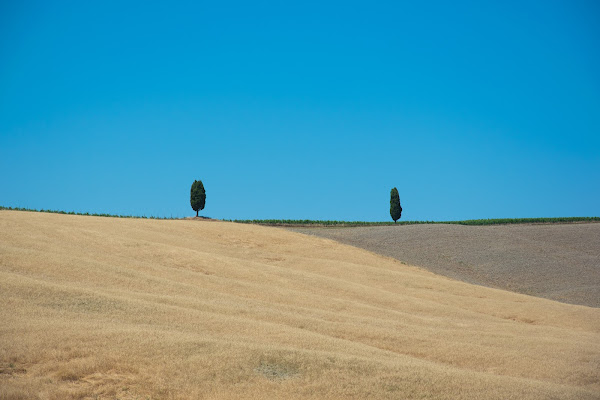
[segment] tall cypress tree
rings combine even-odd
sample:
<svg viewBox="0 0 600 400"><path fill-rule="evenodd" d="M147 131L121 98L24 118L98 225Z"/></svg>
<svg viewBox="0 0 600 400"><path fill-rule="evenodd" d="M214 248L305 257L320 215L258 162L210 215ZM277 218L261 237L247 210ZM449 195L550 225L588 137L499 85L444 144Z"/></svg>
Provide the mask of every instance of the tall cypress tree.
<svg viewBox="0 0 600 400"><path fill-rule="evenodd" d="M397 220L401 218L402 208L400 204L400 200L399 195L397 188L394 187L391 191L390 206L390 212L391 218L394 220L395 224Z"/></svg>
<svg viewBox="0 0 600 400"><path fill-rule="evenodd" d="M191 187L190 203L193 210L196 211L196 217L198 217L198 211L205 208L206 193L202 181L197 181L195 180Z"/></svg>

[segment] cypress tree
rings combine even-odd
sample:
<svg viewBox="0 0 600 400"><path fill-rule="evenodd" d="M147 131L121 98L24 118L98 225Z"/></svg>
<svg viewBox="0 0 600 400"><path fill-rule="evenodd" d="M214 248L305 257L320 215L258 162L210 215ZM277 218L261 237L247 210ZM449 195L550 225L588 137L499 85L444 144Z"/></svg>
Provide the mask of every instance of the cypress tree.
<svg viewBox="0 0 600 400"><path fill-rule="evenodd" d="M397 188L394 187L391 191L390 206L390 212L391 218L394 220L395 224L397 220L401 218L402 208L400 204L400 200L399 195Z"/></svg>
<svg viewBox="0 0 600 400"><path fill-rule="evenodd" d="M190 203L193 210L196 211L196 217L198 217L198 211L205 208L206 193L202 181L195 180L191 187Z"/></svg>

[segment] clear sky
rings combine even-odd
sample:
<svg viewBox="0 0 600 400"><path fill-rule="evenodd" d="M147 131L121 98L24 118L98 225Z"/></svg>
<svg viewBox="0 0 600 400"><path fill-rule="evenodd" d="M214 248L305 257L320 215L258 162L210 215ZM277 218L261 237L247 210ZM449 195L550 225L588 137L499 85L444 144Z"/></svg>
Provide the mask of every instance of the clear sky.
<svg viewBox="0 0 600 400"><path fill-rule="evenodd" d="M596 1L414 1L364 2L342 1L163 2L87 1L0 1L0 205L37 208L159 216L193 216L188 199L193 179L202 179L207 192L205 216L230 219L263 218L365 220L389 220L389 189L397 186L404 210L402 220L442 220L511 217L600 216L600 4Z"/></svg>

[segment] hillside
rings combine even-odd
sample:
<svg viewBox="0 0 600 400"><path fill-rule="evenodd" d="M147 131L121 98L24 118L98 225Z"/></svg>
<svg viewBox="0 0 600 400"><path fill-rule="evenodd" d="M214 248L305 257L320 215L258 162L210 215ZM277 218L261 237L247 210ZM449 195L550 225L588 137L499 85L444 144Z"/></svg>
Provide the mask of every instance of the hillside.
<svg viewBox="0 0 600 400"><path fill-rule="evenodd" d="M444 224L424 225L338 228L292 228L295 231L328 238L400 260L409 264L418 265L438 274L470 283L503 289L573 304L600 307L600 224L596 223L567 224L475 226L448 225Z"/></svg>
<svg viewBox="0 0 600 400"><path fill-rule="evenodd" d="M542 299L455 281L401 262L329 240L274 228L213 221L120 219L9 211L0 211L0 399L57 399L108 398L127 399L268 398L475 399L600 399L600 310Z"/></svg>

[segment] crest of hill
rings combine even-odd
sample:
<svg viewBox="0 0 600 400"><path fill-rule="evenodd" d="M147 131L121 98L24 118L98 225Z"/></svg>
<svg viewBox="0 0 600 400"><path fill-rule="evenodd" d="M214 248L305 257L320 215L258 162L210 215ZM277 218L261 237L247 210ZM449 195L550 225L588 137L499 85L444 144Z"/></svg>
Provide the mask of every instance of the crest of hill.
<svg viewBox="0 0 600 400"><path fill-rule="evenodd" d="M214 221L121 219L9 211L0 211L0 394L0 398L241 398L484 398L489 399L600 398L600 310L567 304L458 282L400 262L328 240L274 228Z"/></svg>

